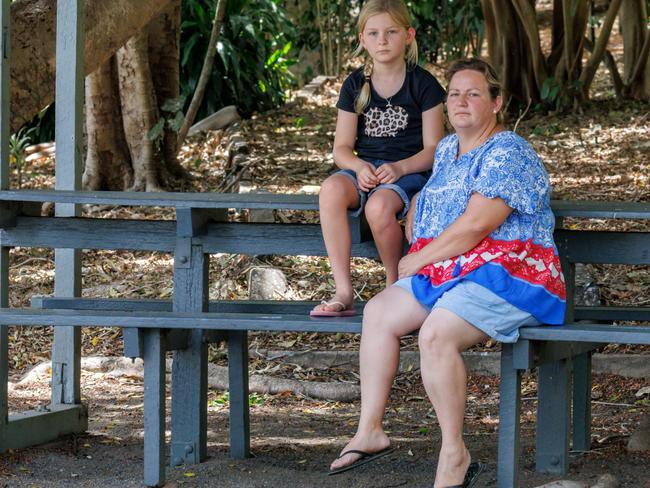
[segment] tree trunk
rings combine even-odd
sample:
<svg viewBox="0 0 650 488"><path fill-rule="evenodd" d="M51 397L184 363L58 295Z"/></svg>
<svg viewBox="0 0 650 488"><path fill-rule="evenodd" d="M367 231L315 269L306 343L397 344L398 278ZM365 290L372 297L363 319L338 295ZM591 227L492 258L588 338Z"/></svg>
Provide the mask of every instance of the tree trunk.
<svg viewBox="0 0 650 488"><path fill-rule="evenodd" d="M115 60L114 56L106 62L91 74L87 76L85 81L86 99L86 117L87 153L83 178L83 188L90 190L122 189L131 186L133 177L130 156L127 149L123 126L120 122L121 116Z"/></svg>
<svg viewBox="0 0 650 488"><path fill-rule="evenodd" d="M15 0L11 5L12 40L11 63L11 128L14 132L54 100L55 74L56 1L48 0ZM91 73L105 62L131 37L141 30L167 7L171 0L86 0L86 26L85 63L86 73Z"/></svg>
<svg viewBox="0 0 650 488"><path fill-rule="evenodd" d="M180 35L181 13L181 0L172 0L162 15L152 21L148 28L149 38L149 62L151 70L153 84L158 104L158 108L165 117L170 117L176 114L162 112L161 106L167 101L177 99L180 95ZM164 161L164 171L176 178L182 178L187 177L187 173L178 162L177 157L178 152L177 133L165 123L161 150Z"/></svg>
<svg viewBox="0 0 650 488"><path fill-rule="evenodd" d="M645 100L650 99L650 62L648 61L650 49L650 34L647 30L646 25L648 14L645 0L623 0L620 12L620 21L624 45L624 53L623 60L624 64L623 77L625 88L625 95L634 99Z"/></svg>
<svg viewBox="0 0 650 488"><path fill-rule="evenodd" d="M118 67L120 96L124 131L131 156L134 172L134 178L132 190L141 191L160 191L159 175L155 165L156 151L154 143L148 136L149 132L158 121L160 117L154 91L149 63L148 48L148 32L144 30L129 40L124 47L120 48L116 54Z"/></svg>

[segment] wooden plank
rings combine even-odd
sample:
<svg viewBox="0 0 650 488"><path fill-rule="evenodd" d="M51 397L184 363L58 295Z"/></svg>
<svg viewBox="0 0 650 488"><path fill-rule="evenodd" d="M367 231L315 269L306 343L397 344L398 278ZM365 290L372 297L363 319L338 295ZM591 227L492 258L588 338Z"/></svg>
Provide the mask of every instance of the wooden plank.
<svg viewBox="0 0 650 488"><path fill-rule="evenodd" d="M311 317L306 315L238 313L146 312L75 310L47 310L11 308L0 309L0 325L47 326L55 326L64 323L77 327L87 326L186 329L206 329L284 331L361 333L361 315L349 317Z"/></svg>
<svg viewBox="0 0 650 488"><path fill-rule="evenodd" d="M162 486L165 482L165 392L166 388L165 377L165 349L163 332L159 329L148 329L144 334L144 485L149 486Z"/></svg>
<svg viewBox="0 0 650 488"><path fill-rule="evenodd" d="M650 232L613 232L557 230L555 234L555 240L560 252L569 262L576 263L619 264L650 264Z"/></svg>
<svg viewBox="0 0 650 488"><path fill-rule="evenodd" d="M554 213L556 217L570 217L607 219L646 219L650 218L650 203L646 202L597 201L557 200L552 200L551 205Z"/></svg>
<svg viewBox="0 0 650 488"><path fill-rule="evenodd" d="M601 307L583 306L575 307L574 316L575 320L601 320L610 322L613 321L650 321L650 307L637 307L631 306L621 307L605 306Z"/></svg>
<svg viewBox="0 0 650 488"><path fill-rule="evenodd" d="M249 406L248 402L249 396L248 348L247 331L231 331L228 335L228 354L229 388L230 448L230 456L237 459L242 459L250 456L250 435Z"/></svg>
<svg viewBox="0 0 650 488"><path fill-rule="evenodd" d="M81 189L81 181L83 137L84 63L85 5L83 0L71 0L57 3L56 56L56 88L55 133L57 152L55 167L55 189L63 191L77 191ZM73 327L60 327L55 329L52 351L52 405L80 403L80 366L81 331ZM81 296L81 255L78 249L63 249L59 245L55 252L55 296ZM55 217L78 217L80 213L79 205L63 203L55 205Z"/></svg>
<svg viewBox="0 0 650 488"><path fill-rule="evenodd" d="M261 223L257 224L237 223L213 223L208 225L207 234L196 238L195 242L202 243L207 253L260 254L293 255L324 256L326 252L319 224L298 224L294 225ZM372 240L352 244L352 255L359 257L377 257L378 253Z"/></svg>
<svg viewBox="0 0 650 488"><path fill-rule="evenodd" d="M68 191L42 190L0 190L0 201L26 201L127 206L152 206L186 208L268 208L273 209L318 210L318 195L263 193L236 194L232 193L198 193L160 192ZM554 200L551 206L556 217L631 219L650 219L650 203L640 202Z"/></svg>
<svg viewBox="0 0 650 488"><path fill-rule="evenodd" d="M498 452L497 475L498 488L511 488L519 486L520 434L521 382L521 371L515 368L513 362L513 345L504 343L502 347L501 360L501 372L499 408Z"/></svg>
<svg viewBox="0 0 650 488"><path fill-rule="evenodd" d="M0 440L0 453L10 449L18 449L44 443L55 440L63 435L82 432L88 430L88 414L84 405L79 404L75 405L67 405L51 406L49 411L31 411L10 416L5 434Z"/></svg>
<svg viewBox="0 0 650 488"><path fill-rule="evenodd" d="M538 397L536 443L536 471L545 473L565 474L568 467L568 458L570 427L570 371L569 360L563 359L554 362L542 365L538 369Z"/></svg>
<svg viewBox="0 0 650 488"><path fill-rule="evenodd" d="M563 326L550 326L526 327L521 329L520 337L523 339L538 340L561 341L591 342L605 344L613 343L624 344L650 344L650 327L640 326L617 326L601 324L571 324Z"/></svg>
<svg viewBox="0 0 650 488"><path fill-rule="evenodd" d="M7 190L10 186L10 165L9 161L10 133L10 63L9 54L11 50L10 19L10 8L11 0L1 0L0 5L0 26L1 30L0 45L0 190Z"/></svg>
<svg viewBox="0 0 650 488"><path fill-rule="evenodd" d="M318 211L318 199L317 195L264 193L250 193L246 194L230 193L192 193L170 192L132 192L110 191L68 191L46 190L6 190L0 192L0 201L26 201L125 206L133 206L222 209L235 208L242 208L255 209L259 208L309 210Z"/></svg>
<svg viewBox="0 0 650 488"><path fill-rule="evenodd" d="M200 463L207 457L207 344L203 339L203 332L200 327L190 327L191 331L187 349L174 351L172 374L172 433L171 456L173 466L183 463ZM195 245L192 237L179 236L177 240L177 250L175 254L173 306L173 311L198 315L208 310L208 258L201 245ZM192 218L200 218L200 214L192 212L185 216ZM195 228L199 226L189 223L186 227Z"/></svg>
<svg viewBox="0 0 650 488"><path fill-rule="evenodd" d="M573 359L573 380L572 384L573 392L573 409L572 413L573 423L573 440L572 447L574 451L589 451L591 448L591 398L592 376L592 352L586 352Z"/></svg>
<svg viewBox="0 0 650 488"><path fill-rule="evenodd" d="M8 380L9 376L8 347L8 325L0 325L0 439L6 438L7 425L8 421ZM8 307L9 270L9 250L4 247L0 247L0 306L4 307ZM0 446L0 452L2 452L1 445Z"/></svg>
<svg viewBox="0 0 650 488"><path fill-rule="evenodd" d="M15 227L3 230L0 236L0 244L4 246L17 247L47 247L52 248L61 247L81 249L122 249L173 252L176 240L174 221L125 220L73 218L17 217Z"/></svg>

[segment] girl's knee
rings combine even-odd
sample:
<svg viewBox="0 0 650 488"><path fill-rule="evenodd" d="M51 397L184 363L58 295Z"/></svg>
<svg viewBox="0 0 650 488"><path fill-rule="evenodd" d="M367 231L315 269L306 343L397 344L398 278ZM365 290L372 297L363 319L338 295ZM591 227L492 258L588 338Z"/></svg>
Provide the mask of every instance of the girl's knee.
<svg viewBox="0 0 650 488"><path fill-rule="evenodd" d="M338 175L334 175L329 177L321 184L321 188L319 194L319 203L321 207L326 206L334 205L347 207L350 200L357 196L356 188L354 186L345 176Z"/></svg>
<svg viewBox="0 0 650 488"><path fill-rule="evenodd" d="M387 224L397 221L396 215L399 210L395 208L395 203L389 199L381 196L380 194L373 194L369 199L365 207L365 215L367 220L370 225Z"/></svg>

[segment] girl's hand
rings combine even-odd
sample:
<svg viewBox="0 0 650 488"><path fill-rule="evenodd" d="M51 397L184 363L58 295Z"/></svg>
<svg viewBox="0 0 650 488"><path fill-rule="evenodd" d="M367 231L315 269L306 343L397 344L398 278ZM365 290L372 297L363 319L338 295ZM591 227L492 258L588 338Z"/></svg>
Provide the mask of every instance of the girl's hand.
<svg viewBox="0 0 650 488"><path fill-rule="evenodd" d="M367 192L371 190L376 187L379 183L378 179L375 174L375 169L373 165L369 163L364 163L363 167L358 171L356 172L357 178L357 182L359 187L362 191Z"/></svg>
<svg viewBox="0 0 650 488"><path fill-rule="evenodd" d="M405 256L399 261L398 266L398 278L400 279L415 275L426 263L421 263L420 261L421 259L420 252L415 252Z"/></svg>
<svg viewBox="0 0 650 488"><path fill-rule="evenodd" d="M401 167L398 163L392 162L394 163L387 163L383 164L377 168L376 173L378 179L381 184L388 184L396 182L403 174Z"/></svg>

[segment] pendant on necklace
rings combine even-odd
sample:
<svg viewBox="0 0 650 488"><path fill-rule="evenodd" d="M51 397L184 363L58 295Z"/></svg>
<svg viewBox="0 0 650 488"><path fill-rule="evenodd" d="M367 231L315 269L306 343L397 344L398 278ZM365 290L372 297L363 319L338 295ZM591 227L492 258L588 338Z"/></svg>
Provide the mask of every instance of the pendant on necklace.
<svg viewBox="0 0 650 488"><path fill-rule="evenodd" d="M392 97L387 97L389 98L385 98L386 102L386 108L387 108L392 106L391 101Z"/></svg>

